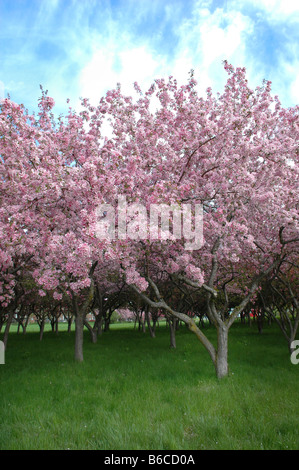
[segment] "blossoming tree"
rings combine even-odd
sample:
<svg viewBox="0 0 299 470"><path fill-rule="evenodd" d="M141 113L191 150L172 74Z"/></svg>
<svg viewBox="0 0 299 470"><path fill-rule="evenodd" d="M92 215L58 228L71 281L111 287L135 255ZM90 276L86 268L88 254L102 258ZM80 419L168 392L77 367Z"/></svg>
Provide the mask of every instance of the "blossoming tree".
<svg viewBox="0 0 299 470"><path fill-rule="evenodd" d="M71 110L64 121L55 122L51 116L54 101L44 93L40 101L38 118L26 115L23 109L6 99L0 106L0 167L1 205L0 222L1 302L6 305L13 298L14 274L30 257L33 278L40 287L41 297L47 291L52 291L57 301L64 295L71 299L76 321L75 358L83 361L83 327L85 318L95 294L95 277L102 277L107 262L115 263L115 279L123 279L152 309L162 309L171 317L184 321L208 351L220 379L228 374L228 333L232 324L257 292L263 279L272 273L281 272L288 263L295 263L298 246L298 108L283 109L278 97L271 97L271 83L267 82L253 90L248 87L245 70L224 64L228 77L223 93L215 96L209 88L204 98L198 95L193 74L186 85L179 87L173 77L157 80L144 94L136 82L137 100L122 94L120 87L109 91L95 107L86 100L82 101L83 111L77 114ZM170 285L200 291L205 300L206 314L217 330L217 346L211 343L191 316L179 310L174 296L166 295ZM159 214L154 225L145 223L153 207L170 210L158 227ZM119 210L109 211L120 200L126 203L126 220ZM111 123L111 136L103 136L103 122ZM231 294L239 291L239 303L232 305ZM108 231L99 233L99 226L110 220ZM203 235L198 224L198 214L202 214ZM155 228L155 237L150 231Z"/></svg>
<svg viewBox="0 0 299 470"><path fill-rule="evenodd" d="M187 252L183 238L170 241L131 240L130 255L126 259L127 282L154 308L163 308L172 315L186 322L209 352L215 366L218 378L228 374L228 330L258 289L263 278L289 261L298 245L298 108L283 109L277 97L271 98L271 82L266 82L255 90L250 89L247 83L245 69L237 68L225 63L228 79L223 94L215 97L209 88L205 99L197 94L193 76L187 86L178 87L172 76L168 81L159 80L143 95L136 83L136 88L141 97L134 105L131 99L121 95L120 89L114 91L114 99L107 102L108 112L112 117L114 132L113 142L119 153L120 166L125 174L128 193L132 201L140 202L148 209L152 203L181 204L195 202L203 206L203 246ZM174 277L194 288L202 288L206 293L206 313L217 329L218 338L216 349L191 319L166 303L160 289L162 273ZM243 285L244 295L240 303L231 310L229 302L229 291L236 285ZM152 112L150 103L152 98L160 100L158 108ZM145 292L149 284L155 297L150 298ZM219 290L222 285L221 297Z"/></svg>

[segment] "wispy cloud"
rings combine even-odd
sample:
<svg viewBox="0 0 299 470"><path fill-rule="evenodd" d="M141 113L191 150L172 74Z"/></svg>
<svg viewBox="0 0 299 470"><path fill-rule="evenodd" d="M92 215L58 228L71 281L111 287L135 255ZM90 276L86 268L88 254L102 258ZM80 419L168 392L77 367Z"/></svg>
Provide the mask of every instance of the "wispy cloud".
<svg viewBox="0 0 299 470"><path fill-rule="evenodd" d="M298 97L296 85L298 81L297 50L292 39L296 33L292 29L298 8L295 3L276 0L264 0L258 1L240 0L229 2L195 1L189 4L188 14L183 15L182 2L174 4L163 2L164 8L159 10L159 27L153 30L152 36L135 35L138 22L145 17L151 18L154 12L150 10L150 1L136 16L132 15L132 1L129 7L130 15L126 16L124 28L118 32L119 23L114 23L110 30L109 42L104 40L96 46L89 62L82 70L80 77L81 88L84 95L90 94L95 100L108 87L115 86L116 82L120 82L127 92L134 79L146 86L150 79L171 74L175 76L179 82L186 82L190 68L194 69L199 82L199 89L201 93L209 86L221 91L225 78L221 63L225 58L237 66L245 66L253 86L259 85L264 78L272 80L274 92L280 94L282 101L287 105L293 104ZM164 44L171 39L174 46L171 51ZM158 15L157 4L153 4L153 11ZM275 41L278 45L278 51L273 50ZM130 16L135 26L130 27Z"/></svg>
<svg viewBox="0 0 299 470"><path fill-rule="evenodd" d="M132 92L135 80L145 89L154 79L162 76L173 75L181 82L186 82L190 68L194 69L201 93L209 86L220 92L225 78L221 63L225 58L236 66L246 66L252 87L260 83L263 78L273 81L273 91L280 96L284 105L292 105L298 102L299 62L298 52L299 8L297 0L145 0L28 0L24 2L20 0L1 0L0 5L0 79L15 101L22 102L31 109L35 106L40 93L39 84L47 88L57 103L56 111L63 112L67 109L66 99L77 105L79 96L88 97L93 101L98 101L103 94L119 82L126 93Z"/></svg>
<svg viewBox="0 0 299 470"><path fill-rule="evenodd" d="M203 92L207 86L214 86L218 89L222 86L224 77L222 70L221 62L226 59L236 65L244 66L246 62L246 43L253 29L253 24L251 19L243 15L237 11L225 11L221 8L212 11L205 7L198 6L194 9L192 17L182 23L177 33L179 37L179 46L176 55L176 68L181 69L180 64L181 60L186 61L186 56L198 75L200 88Z"/></svg>

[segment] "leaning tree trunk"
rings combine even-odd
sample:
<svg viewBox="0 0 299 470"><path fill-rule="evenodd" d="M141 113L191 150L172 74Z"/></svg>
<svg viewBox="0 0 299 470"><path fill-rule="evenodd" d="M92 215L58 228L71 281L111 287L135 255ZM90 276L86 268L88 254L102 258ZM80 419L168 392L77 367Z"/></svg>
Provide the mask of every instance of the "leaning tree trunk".
<svg viewBox="0 0 299 470"><path fill-rule="evenodd" d="M229 318L224 321L216 309L214 298L218 294L212 287L205 285L205 289L208 293L208 299L207 304L208 310L207 314L217 329L217 349L213 345L198 327L193 319L184 313L175 311L163 300L156 284L148 277L148 281L153 288L158 301L153 301L144 294L139 291L133 284L132 287L144 301L154 308L165 309L168 314L177 319L185 323L188 327L197 337L203 346L205 347L211 358L215 368L217 378L221 379L227 376L229 371L228 364L228 333L231 326L237 317L243 312L257 288L259 284L258 283L262 276L260 275L253 281L248 293L238 306L234 308ZM270 268L262 274L268 274ZM188 284L193 285L192 281L188 280ZM270 267L273 268L274 264Z"/></svg>
<svg viewBox="0 0 299 470"><path fill-rule="evenodd" d="M155 331L151 324L150 319L150 314L148 306L146 306L145 309L145 317L148 327L150 335L153 339L155 336Z"/></svg>

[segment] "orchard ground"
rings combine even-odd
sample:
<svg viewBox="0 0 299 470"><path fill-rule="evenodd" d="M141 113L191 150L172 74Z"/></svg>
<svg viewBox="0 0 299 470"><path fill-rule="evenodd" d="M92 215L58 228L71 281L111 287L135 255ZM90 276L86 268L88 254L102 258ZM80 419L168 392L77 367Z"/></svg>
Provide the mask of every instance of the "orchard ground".
<svg viewBox="0 0 299 470"><path fill-rule="evenodd" d="M99 338L96 344L91 343L88 330L84 330L84 363L75 363L73 357L74 331L67 333L65 324L60 324L58 335L47 329L40 343L38 325L28 325L27 335L17 334L13 325L9 338L4 364L0 369L0 396L1 404L0 449L63 449L144 450L259 449L299 449L299 397L298 390L299 366L291 363L286 342L276 325L264 326L263 334L259 334L257 327L236 323L231 327L229 355L230 373L225 379L217 380L213 366L206 351L184 325L177 331L177 349L169 349L169 331L163 323L157 329L156 339L135 329L132 324L116 324ZM212 341L216 341L216 330L207 326L204 331Z"/></svg>

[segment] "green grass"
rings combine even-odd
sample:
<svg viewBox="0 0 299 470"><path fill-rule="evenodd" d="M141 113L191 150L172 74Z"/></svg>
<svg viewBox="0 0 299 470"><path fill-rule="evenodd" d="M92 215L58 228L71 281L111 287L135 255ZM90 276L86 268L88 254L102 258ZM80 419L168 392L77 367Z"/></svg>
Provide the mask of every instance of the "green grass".
<svg viewBox="0 0 299 470"><path fill-rule="evenodd" d="M214 369L208 355L194 335L182 327L177 334L177 350L169 349L169 334L165 326L158 327L156 339L135 330L131 326L113 325L111 331L99 337L97 344L91 344L87 329L84 338L84 363L74 363L74 332L60 331L58 336L49 331L45 332L43 342L39 341L38 327L30 324L26 335L11 333L5 358L7 364L0 366L0 449L79 449L130 450L265 449L299 449L299 397L298 390L299 366L291 364L285 340L274 324L259 335L256 328L237 324L231 328L229 350L230 376L220 381L216 379ZM211 339L215 339L215 331L211 328L205 331Z"/></svg>

